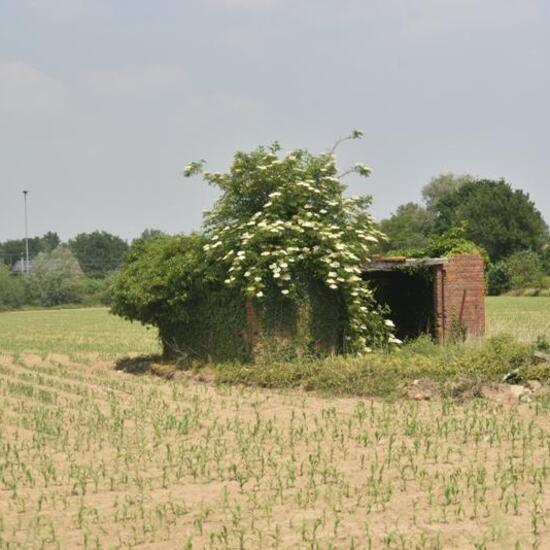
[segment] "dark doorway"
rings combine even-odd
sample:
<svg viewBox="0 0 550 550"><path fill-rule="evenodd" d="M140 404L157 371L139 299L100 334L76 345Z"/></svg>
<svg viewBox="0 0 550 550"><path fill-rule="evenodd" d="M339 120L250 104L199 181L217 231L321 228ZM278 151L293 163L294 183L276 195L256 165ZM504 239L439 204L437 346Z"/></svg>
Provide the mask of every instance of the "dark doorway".
<svg viewBox="0 0 550 550"><path fill-rule="evenodd" d="M396 324L396 336L403 340L416 338L423 334L435 335L435 311L433 281L431 271L424 269L416 271L407 271L397 269L384 271L367 271L363 273L363 279L371 282L377 302L389 306L390 312L389 318Z"/></svg>

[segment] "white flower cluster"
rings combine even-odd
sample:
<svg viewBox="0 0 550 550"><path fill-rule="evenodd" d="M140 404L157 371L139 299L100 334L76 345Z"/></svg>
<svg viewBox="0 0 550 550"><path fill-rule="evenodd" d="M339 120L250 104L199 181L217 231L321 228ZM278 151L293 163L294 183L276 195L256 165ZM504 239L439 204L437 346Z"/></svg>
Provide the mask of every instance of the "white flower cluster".
<svg viewBox="0 0 550 550"><path fill-rule="evenodd" d="M300 152L293 152L280 159L269 153L256 161L255 170L237 160L228 175L219 174L204 176L210 181L223 179L226 185L234 179L241 187L250 186L255 196L263 196L265 200L257 202L254 210L240 212L233 222L211 232L210 242L203 248L208 254L227 265L225 284L242 288L247 295L259 299L264 297L267 289L277 288L283 297L292 298L298 290L297 283L306 272L325 284L331 291L340 293L346 305L349 322L348 342L359 353L370 351L367 338L377 312L370 306L373 301L372 293L360 276L369 251L382 235L375 229L373 221L362 209L365 200L358 197L342 198L342 192L344 187L337 177L334 156L322 154L309 164L303 161ZM392 345L400 342L392 333L393 322L381 320L378 324L386 334L386 341Z"/></svg>

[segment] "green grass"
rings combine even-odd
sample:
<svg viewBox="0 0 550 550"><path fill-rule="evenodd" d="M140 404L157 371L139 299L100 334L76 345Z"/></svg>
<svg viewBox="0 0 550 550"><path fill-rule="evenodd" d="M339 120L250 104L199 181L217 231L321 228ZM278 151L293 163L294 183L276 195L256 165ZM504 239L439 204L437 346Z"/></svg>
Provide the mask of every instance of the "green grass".
<svg viewBox="0 0 550 550"><path fill-rule="evenodd" d="M20 311L0 313L0 351L12 352L57 353L96 353L112 357L132 353L147 354L160 352L156 331L152 329L148 330L137 323L129 323L110 314L106 308L82 308L78 309ZM538 297L488 297L486 303L487 337L504 334L512 335L520 340L533 342L541 334L550 340L550 298Z"/></svg>
<svg viewBox="0 0 550 550"><path fill-rule="evenodd" d="M543 336L550 340L550 297L518 297L502 296L500 297L487 297L486 302L486 319L487 333L488 337L506 333L522 341L535 341L538 336Z"/></svg>
<svg viewBox="0 0 550 550"><path fill-rule="evenodd" d="M94 353L106 357L114 357L131 353L149 354L160 352L156 330L146 328L136 323L130 323L110 314L106 308L83 308L79 309L19 311L0 313L0 351L15 353L30 352L39 354L56 353L70 354L79 353Z"/></svg>
<svg viewBox="0 0 550 550"><path fill-rule="evenodd" d="M360 357L330 357L325 359L288 362L273 361L263 364L231 364L219 365L216 369L216 381L227 384L241 384L271 388L294 388L299 387L320 392L327 395L354 395L392 398L402 396L404 386L415 381L433 382L433 392L456 397L477 394L482 383L501 380L502 376L518 368L520 377L527 379L535 377L547 379L550 373L548 368L533 370L532 360L533 350L531 345L515 341L510 337L497 336L482 342L470 342L455 344L437 345L426 339L405 346L400 350L390 353L376 352Z"/></svg>

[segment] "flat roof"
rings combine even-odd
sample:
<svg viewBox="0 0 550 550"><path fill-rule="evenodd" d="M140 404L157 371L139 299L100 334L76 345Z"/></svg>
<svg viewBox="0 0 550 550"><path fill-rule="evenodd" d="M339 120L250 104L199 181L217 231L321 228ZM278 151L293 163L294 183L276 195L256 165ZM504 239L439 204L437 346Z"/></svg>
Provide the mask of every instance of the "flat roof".
<svg viewBox="0 0 550 550"><path fill-rule="evenodd" d="M419 258L393 257L382 257L380 258L374 258L367 264L363 266L363 272L386 271L392 271L404 267L413 267L426 266L443 265L448 260L445 258L429 258L431 257Z"/></svg>

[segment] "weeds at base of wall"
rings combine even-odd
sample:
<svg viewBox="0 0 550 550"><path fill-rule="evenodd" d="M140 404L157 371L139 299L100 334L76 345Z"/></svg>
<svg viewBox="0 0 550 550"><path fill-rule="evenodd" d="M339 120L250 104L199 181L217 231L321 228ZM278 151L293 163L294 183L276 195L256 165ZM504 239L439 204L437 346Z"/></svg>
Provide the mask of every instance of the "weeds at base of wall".
<svg viewBox="0 0 550 550"><path fill-rule="evenodd" d="M419 379L431 379L443 395L454 397L456 392L469 392L475 397L475 387L484 382L500 381L506 373L518 369L520 380L537 379L550 381L550 365L537 365L533 363L534 346L514 341L513 337L501 336L482 342L474 341L436 345L428 338L423 337L405 346L399 351L388 353L381 352L355 358L338 356L318 360L280 361L252 365L234 364L215 365L215 381L222 384L239 384L272 388L298 388L334 395L353 395L392 398L400 397L406 384Z"/></svg>

